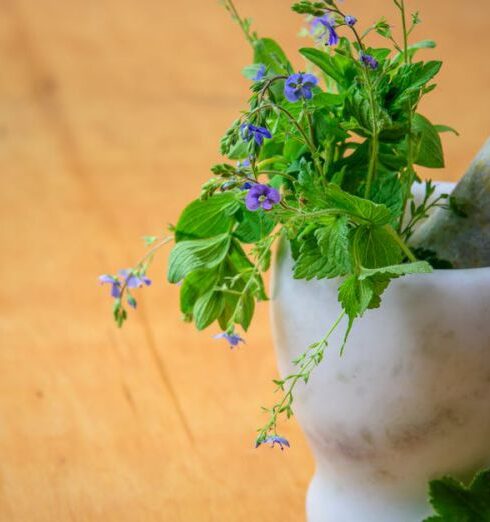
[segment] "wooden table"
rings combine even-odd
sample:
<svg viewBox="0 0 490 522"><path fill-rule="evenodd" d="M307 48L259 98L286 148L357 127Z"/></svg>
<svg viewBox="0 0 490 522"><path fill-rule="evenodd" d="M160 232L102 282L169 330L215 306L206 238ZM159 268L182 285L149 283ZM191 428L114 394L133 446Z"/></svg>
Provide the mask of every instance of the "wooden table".
<svg viewBox="0 0 490 522"><path fill-rule="evenodd" d="M150 273L154 280L127 326L119 332L111 322L108 289L98 287L96 276L132 264L144 248L140 236L160 233L209 176L209 166L218 159L217 142L246 99L248 83L238 73L251 60L248 46L215 1L170 2L165 0L0 0L0 161L2 188L0 195L2 262L0 293L0 520L8 522L85 521L297 522L303 519L304 493L314 465L298 426L293 421L283 428L293 445L287 452L253 448L254 431L263 421L259 406L271 403L275 370L266 307L261 307L245 347L232 352L208 332L199 334L179 320L178 291L164 281L165 255L158 259ZM419 31L420 37L435 37L440 43L439 55L448 60L440 79L440 90L426 101L422 111L437 122L457 126L463 137L446 136L448 169L434 173L434 178L457 178L490 131L488 1L474 0L466 13L455 0L418 1L426 23ZM275 0L237 0L243 11L255 15L259 32L277 37L292 54L300 19L288 11L288 3ZM373 20L390 2L350 0L351 11L361 19Z"/></svg>

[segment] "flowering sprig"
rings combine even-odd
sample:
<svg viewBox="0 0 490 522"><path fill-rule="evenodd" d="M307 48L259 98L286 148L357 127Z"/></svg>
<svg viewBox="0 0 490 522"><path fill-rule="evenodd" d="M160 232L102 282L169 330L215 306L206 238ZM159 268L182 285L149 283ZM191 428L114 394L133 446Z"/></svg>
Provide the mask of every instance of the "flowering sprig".
<svg viewBox="0 0 490 522"><path fill-rule="evenodd" d="M300 53L316 70L298 73L276 41L258 36L251 28L250 20L241 18L232 0L224 0L225 6L242 29L254 52L254 63L243 72L251 80L249 104L221 139L221 151L226 160L212 168L213 176L203 185L200 196L185 208L173 230L175 245L170 254L167 279L180 285L180 306L184 319L202 330L216 323L222 333L215 336L234 348L245 342L238 329L249 330L257 302L268 300L261 275L269 269L273 246L279 238L288 243L294 260L293 277L300 279L337 278L342 312L323 339L311 345L294 363L293 373L275 381L280 397L276 404L266 410L270 417L259 431L256 445L290 446L276 431L282 416L291 417L296 386L309 380L314 369L321 363L332 332L345 322L346 333L341 352L357 318L381 305L382 295L392 279L413 273L424 273L432 270L428 262L418 260L408 243L414 225L424 218L431 206L441 204L426 198L421 206L413 205L411 187L417 178L416 165L433 168L443 167L443 155L437 128L417 111L422 97L433 89L432 80L440 69L440 61L416 62L413 57L421 45L409 47L408 36L419 20L417 15L410 26L404 0L393 0L402 20L403 43L397 43L386 20L382 19L361 32L362 21L341 9L335 0L301 1L292 8L313 18L314 36L323 35L317 45L300 49ZM134 282L145 284L147 258L127 273L105 277L118 306L116 318L121 325L127 314L122 304L123 295ZM391 42L395 54L369 46L366 39L373 30Z"/></svg>
<svg viewBox="0 0 490 522"><path fill-rule="evenodd" d="M133 268L119 270L118 275L113 275L105 274L98 277L101 284L111 284L111 295L114 299L113 310L114 321L121 328L127 318L127 311L124 305L124 301L132 308L137 308L137 302L130 290L151 285L152 281L146 275L149 265L157 251L172 240L172 237L165 237L160 240L156 237L146 237L145 242L149 245L155 243L152 247L140 260Z"/></svg>

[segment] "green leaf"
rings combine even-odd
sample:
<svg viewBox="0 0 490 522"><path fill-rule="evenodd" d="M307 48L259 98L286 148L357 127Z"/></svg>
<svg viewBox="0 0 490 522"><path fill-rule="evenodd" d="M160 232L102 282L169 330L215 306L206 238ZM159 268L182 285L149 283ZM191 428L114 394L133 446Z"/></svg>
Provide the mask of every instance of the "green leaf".
<svg viewBox="0 0 490 522"><path fill-rule="evenodd" d="M352 250L355 261L358 266L373 269L399 264L402 259L401 249L389 232L382 227L364 226L358 226L354 233L352 240Z"/></svg>
<svg viewBox="0 0 490 522"><path fill-rule="evenodd" d="M335 217L329 216L315 232L301 242L300 253L294 268L294 277L298 279L305 279L310 280L314 278L321 279L326 277L331 278L347 274L351 268L351 259L349 239L349 228L347 216Z"/></svg>
<svg viewBox="0 0 490 522"><path fill-rule="evenodd" d="M465 487L462 483L450 477L445 477L439 480L432 481L429 488L430 494L430 501L440 519L432 517L425 520L427 522L434 520L440 520L443 522L488 522L490 519L490 470L486 470L477 475L469 487Z"/></svg>
<svg viewBox="0 0 490 522"><path fill-rule="evenodd" d="M345 100L345 95L331 93L322 92L315 94L311 102L314 106L322 108L329 108L343 104Z"/></svg>
<svg viewBox="0 0 490 522"><path fill-rule="evenodd" d="M170 283L176 283L182 280L189 274L199 269L211 269L219 265L225 257L229 249L231 238L230 234L222 234L212 238L205 239L182 241L175 245L170 254L167 278Z"/></svg>
<svg viewBox="0 0 490 522"><path fill-rule="evenodd" d="M394 172L377 172L373 185L372 190L373 195L372 200L376 203L385 205L389 210L392 216L392 220L389 222L393 225L397 225L403 207L404 199L404 187L398 174Z"/></svg>
<svg viewBox="0 0 490 522"><path fill-rule="evenodd" d="M205 200L196 200L189 204L182 213L176 226L175 235L176 241L188 239L198 239L212 237L230 231L234 221L233 215L239 208L239 203L232 192L215 195Z"/></svg>
<svg viewBox="0 0 490 522"><path fill-rule="evenodd" d="M253 212L246 210L244 210L239 226L235 229L234 234L242 243L255 243L259 241L269 234L273 230L275 223L273 219L264 211L260 210Z"/></svg>
<svg viewBox="0 0 490 522"><path fill-rule="evenodd" d="M216 269L210 270L204 269L202 270L197 270L189 274L183 281L180 292L180 308L183 314L192 314L195 303L199 297L213 288L218 283L218 273Z"/></svg>
<svg viewBox="0 0 490 522"><path fill-rule="evenodd" d="M321 253L327 260L330 266L327 277L334 277L344 275L351 270L351 259L349 237L350 230L347 216L341 216L339 217L332 217L327 220L322 221L322 226L316 230L315 234Z"/></svg>
<svg viewBox="0 0 490 522"><path fill-rule="evenodd" d="M358 221L375 225L381 225L389 223L392 218L390 211L385 205L377 204L369 200L355 196L343 190L335 184L330 183L325 190L325 200L327 207L343 211L353 219Z"/></svg>
<svg viewBox="0 0 490 522"><path fill-rule="evenodd" d="M254 63L259 64L263 64L272 72L277 75L289 74L293 69L286 55L277 42L269 38L261 38L254 41L253 45L254 51Z"/></svg>
<svg viewBox="0 0 490 522"><path fill-rule="evenodd" d="M314 48L303 48L299 50L302 55L315 65L323 72L338 84L342 86L346 84L346 80L343 69L341 65L341 57L332 57L327 53Z"/></svg>
<svg viewBox="0 0 490 522"><path fill-rule="evenodd" d="M456 135L456 136L460 136L459 132L453 128L449 126L445 125L434 125L434 128L440 133L450 132Z"/></svg>
<svg viewBox="0 0 490 522"><path fill-rule="evenodd" d="M221 315L224 305L224 301L222 292L212 290L200 296L195 303L193 310L194 321L198 330L203 330L213 322Z"/></svg>
<svg viewBox="0 0 490 522"><path fill-rule="evenodd" d="M445 165L442 144L438 131L427 118L419 114L415 114L413 120L412 131L420 136L420 140L418 148L418 153L415 162L418 165L431 168L444 168Z"/></svg>
<svg viewBox="0 0 490 522"><path fill-rule="evenodd" d="M355 275L351 275L339 286L338 299L349 318L351 324L354 319L363 315L368 308L373 296L373 289L369 280L360 280Z"/></svg>
<svg viewBox="0 0 490 522"><path fill-rule="evenodd" d="M433 271L431 265L425 261L417 261L417 262L386 266L378 267L380 268L368 269L363 267L358 279L363 280L371 277L374 275L386 275L392 278L412 274L430 273Z"/></svg>
<svg viewBox="0 0 490 522"><path fill-rule="evenodd" d="M410 58L413 58L417 51L421 49L431 49L437 46L436 42L432 40L424 40L411 45L408 48L408 53ZM404 58L404 53L399 53L394 57L393 62L395 64L399 64L403 62Z"/></svg>

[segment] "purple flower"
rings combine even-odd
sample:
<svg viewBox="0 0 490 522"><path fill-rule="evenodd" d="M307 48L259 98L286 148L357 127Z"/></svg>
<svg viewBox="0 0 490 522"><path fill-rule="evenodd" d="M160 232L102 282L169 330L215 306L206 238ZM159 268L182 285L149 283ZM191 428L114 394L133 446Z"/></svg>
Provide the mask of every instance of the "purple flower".
<svg viewBox="0 0 490 522"><path fill-rule="evenodd" d="M117 277L116 277L106 274L99 276L99 281L103 284L108 283L112 285L111 288L111 296L116 299L120 297L120 292L121 284Z"/></svg>
<svg viewBox="0 0 490 522"><path fill-rule="evenodd" d="M249 123L243 123L240 128L242 137L245 141L249 142L253 139L258 146L262 145L265 138L272 139L272 134L266 128L253 125Z"/></svg>
<svg viewBox="0 0 490 522"><path fill-rule="evenodd" d="M347 25L352 27L353 26L357 23L357 18L353 16L349 15L345 16L344 20Z"/></svg>
<svg viewBox="0 0 490 522"><path fill-rule="evenodd" d="M360 61L365 65L369 67L374 70L378 68L379 63L378 62L373 56L363 53L360 56Z"/></svg>
<svg viewBox="0 0 490 522"><path fill-rule="evenodd" d="M310 99L313 97L312 88L318 84L318 80L314 75L298 73L290 76L285 82L284 93L288 101L292 102L296 102L301 99Z"/></svg>
<svg viewBox="0 0 490 522"><path fill-rule="evenodd" d="M264 64L260 64L260 66L256 74L252 79L254 81L259 81L263 79L266 73L266 67Z"/></svg>
<svg viewBox="0 0 490 522"><path fill-rule="evenodd" d="M279 192L274 188L267 185L260 184L256 184L251 187L246 196L245 201L247 209L251 211L255 211L262 207L265 210L271 210L273 206L279 203L281 199Z"/></svg>
<svg viewBox="0 0 490 522"><path fill-rule="evenodd" d="M288 440L284 438L277 435L273 435L267 437L262 440L257 441L255 446L257 449L260 445L270 443L273 448L275 444L279 445L281 450L283 450L285 446L286 447L290 447L290 444Z"/></svg>
<svg viewBox="0 0 490 522"><path fill-rule="evenodd" d="M244 339L239 336L238 334L234 333L228 334L230 333L224 332L214 336L215 339L222 339L220 338L226 339L229 344L231 349L239 345L240 342L245 343Z"/></svg>
<svg viewBox="0 0 490 522"><path fill-rule="evenodd" d="M138 288L144 285L148 286L151 285L151 280L144 275L138 275L130 269L119 270L119 274L125 281L125 283L128 288Z"/></svg>
<svg viewBox="0 0 490 522"><path fill-rule="evenodd" d="M241 190L247 190L251 189L254 185L255 184L249 181L247 181L241 186Z"/></svg>
<svg viewBox="0 0 490 522"><path fill-rule="evenodd" d="M249 159L245 159L237 162L237 168L239 171L243 169L248 168L251 166L251 161L252 157L247 158Z"/></svg>
<svg viewBox="0 0 490 522"><path fill-rule="evenodd" d="M319 26L323 26L325 29L318 37L319 40L324 40L328 32L328 39L325 43L330 46L337 45L339 41L339 37L335 29L335 19L327 13L320 17L316 17L311 24L311 31L316 34Z"/></svg>

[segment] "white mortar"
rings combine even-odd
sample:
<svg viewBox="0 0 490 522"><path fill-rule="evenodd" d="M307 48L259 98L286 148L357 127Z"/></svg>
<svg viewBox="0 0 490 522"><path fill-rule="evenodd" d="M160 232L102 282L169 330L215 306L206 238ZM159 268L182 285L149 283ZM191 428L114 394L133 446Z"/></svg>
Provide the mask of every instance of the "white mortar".
<svg viewBox="0 0 490 522"><path fill-rule="evenodd" d="M448 472L464 478L490 462L490 268L457 270L437 270L430 274L408 276L394 281L384 295L381 309L369 311L355 324L342 358L338 354L345 330L345 322L332 337L323 362L315 371L309 383L298 385L294 405L296 415L305 432L316 459L317 469L308 491L307 510L309 522L419 522L430 513L427 497L427 482ZM292 259L284 246L276 258L272 307L272 316L280 373L284 376L294 370L293 360L311 343L322 338L340 313L337 297L338 280L307 281L292 279ZM448 185L440 184L437 190L448 189Z"/></svg>

